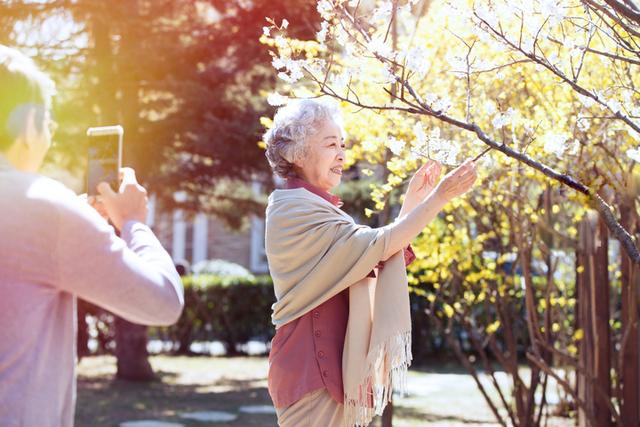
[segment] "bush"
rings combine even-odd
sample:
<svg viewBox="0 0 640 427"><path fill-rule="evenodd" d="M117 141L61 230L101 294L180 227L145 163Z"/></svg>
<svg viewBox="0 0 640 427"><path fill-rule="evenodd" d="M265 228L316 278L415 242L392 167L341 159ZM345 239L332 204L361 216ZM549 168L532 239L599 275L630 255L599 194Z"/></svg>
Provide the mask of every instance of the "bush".
<svg viewBox="0 0 640 427"><path fill-rule="evenodd" d="M208 275L196 275L183 278L185 289L185 310L176 324L165 328L155 328L152 332L162 339L168 340L177 344L176 352L187 353L193 341L220 341L224 343L228 354L236 354L238 345L253 339L268 342L274 334L274 328L271 322L271 305L276 301L270 276L243 277Z"/></svg>
<svg viewBox="0 0 640 427"><path fill-rule="evenodd" d="M220 259L215 259L211 260L207 260L198 262L192 268L193 275L211 275L223 277L233 277L237 279L254 279L254 276L244 267L238 264Z"/></svg>

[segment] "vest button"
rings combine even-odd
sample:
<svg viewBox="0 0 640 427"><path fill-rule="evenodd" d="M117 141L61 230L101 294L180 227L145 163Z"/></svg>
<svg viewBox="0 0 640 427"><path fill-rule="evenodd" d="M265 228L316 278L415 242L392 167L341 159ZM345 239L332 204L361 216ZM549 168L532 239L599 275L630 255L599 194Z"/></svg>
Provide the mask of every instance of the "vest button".
<svg viewBox="0 0 640 427"><path fill-rule="evenodd" d="M324 377L328 377L328 371L326 370L325 369L322 373L322 374Z"/></svg>
<svg viewBox="0 0 640 427"><path fill-rule="evenodd" d="M316 330L314 334L316 338L317 337L319 338L321 336L321 332L318 330Z"/></svg>
<svg viewBox="0 0 640 427"><path fill-rule="evenodd" d="M318 357L320 358L324 358L325 354L323 351L319 351L318 353Z"/></svg>
<svg viewBox="0 0 640 427"><path fill-rule="evenodd" d="M316 319L320 317L320 312L316 310L316 311L313 312L313 317L316 318Z"/></svg>

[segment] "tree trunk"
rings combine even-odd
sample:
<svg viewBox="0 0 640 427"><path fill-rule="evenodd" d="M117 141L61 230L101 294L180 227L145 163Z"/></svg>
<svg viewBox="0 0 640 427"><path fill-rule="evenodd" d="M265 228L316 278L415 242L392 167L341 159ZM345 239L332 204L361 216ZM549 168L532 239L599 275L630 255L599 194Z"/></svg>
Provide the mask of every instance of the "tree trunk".
<svg viewBox="0 0 640 427"><path fill-rule="evenodd" d="M115 321L116 335L117 378L122 379L136 381L150 381L155 379L155 375L148 360L147 343L147 327L145 326L134 324L118 317L117 316Z"/></svg>
<svg viewBox="0 0 640 427"><path fill-rule="evenodd" d="M578 372L578 395L586 404L587 408L579 410L578 425L588 427L607 427L613 425L607 401L611 399L611 382L610 377L611 359L609 320L608 240L608 232L606 225L595 211L590 211L580 226L580 237L577 255L578 265L582 267L582 272L577 274L577 295L578 303L577 310L578 326L583 330L583 336L579 346L579 363L592 378L588 378L584 373Z"/></svg>
<svg viewBox="0 0 640 427"><path fill-rule="evenodd" d="M611 382L610 378L611 366L611 353L609 316L610 294L610 285L608 275L608 228L600 216L598 223L598 229L593 266L593 279L591 283L592 307L592 323L594 342L594 360L593 373L595 377L595 386L600 390L594 393L594 408L595 424L599 427L607 427L613 425L610 411L606 399L611 400Z"/></svg>
<svg viewBox="0 0 640 427"><path fill-rule="evenodd" d="M392 427L393 423L393 400L389 401L383 412L381 420L381 427Z"/></svg>
<svg viewBox="0 0 640 427"><path fill-rule="evenodd" d="M620 360L622 365L618 367L621 372L622 391L620 408L622 425L627 426L638 426L640 422L640 383L639 348L640 344L638 324L638 287L640 283L640 270L629 258L625 252L621 250L621 268L622 272L621 283L622 290L621 294L622 302L622 336ZM632 235L636 235L637 229L637 215L635 211L635 200L630 197L621 205L622 224Z"/></svg>
<svg viewBox="0 0 640 427"><path fill-rule="evenodd" d="M77 303L77 353L78 363L82 357L88 356L90 353L88 345L89 336L88 329L88 325L86 319L87 310L86 306L88 303L78 298Z"/></svg>

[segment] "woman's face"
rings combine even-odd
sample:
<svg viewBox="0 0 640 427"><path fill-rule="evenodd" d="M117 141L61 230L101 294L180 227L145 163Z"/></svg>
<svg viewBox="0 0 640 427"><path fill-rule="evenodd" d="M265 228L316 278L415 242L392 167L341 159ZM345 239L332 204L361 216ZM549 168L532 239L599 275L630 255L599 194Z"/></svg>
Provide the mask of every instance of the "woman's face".
<svg viewBox="0 0 640 427"><path fill-rule="evenodd" d="M340 127L336 125L333 120L327 120L320 126L319 131L308 139L307 154L304 159L295 163L298 174L309 183L326 191L329 191L340 184L344 162L344 139Z"/></svg>

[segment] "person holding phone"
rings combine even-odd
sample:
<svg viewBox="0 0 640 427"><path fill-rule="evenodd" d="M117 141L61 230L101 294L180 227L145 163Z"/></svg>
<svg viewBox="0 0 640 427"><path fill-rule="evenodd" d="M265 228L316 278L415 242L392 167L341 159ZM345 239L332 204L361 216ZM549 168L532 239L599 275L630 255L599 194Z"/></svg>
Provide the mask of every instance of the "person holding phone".
<svg viewBox="0 0 640 427"><path fill-rule="evenodd" d="M60 183L39 175L38 171L50 146L55 125L49 113L55 84L30 59L13 49L0 45L0 244L0 426L68 427L73 425L75 408L76 298L80 297L132 322L149 325L170 325L179 318L184 304L183 287L171 258L145 223L147 212L146 190L139 185L133 169L124 169L118 192L106 183L99 184L100 208L120 233L120 238L98 212Z"/></svg>
<svg viewBox="0 0 640 427"><path fill-rule="evenodd" d="M276 328L269 356L268 390L275 406L279 427L347 427L369 425L374 415L382 413L393 388L405 383L404 376L411 361L411 325L408 288L405 268L411 257L407 255L408 246L451 200L464 194L472 188L477 178L475 163L470 159L441 177L442 166L431 160L419 168L409 182L400 214L394 222L383 227L373 228L358 224L340 208L343 203L330 192L340 184L345 160L344 130L338 105L314 99L292 101L277 111L272 126L263 137L268 161L274 172L286 181L285 189L277 189L270 195L266 210L265 247L276 298L273 306L272 321Z"/></svg>

